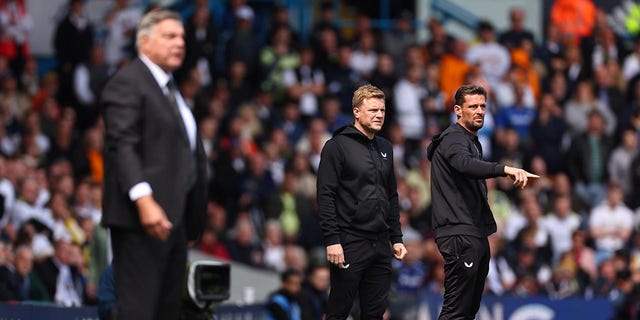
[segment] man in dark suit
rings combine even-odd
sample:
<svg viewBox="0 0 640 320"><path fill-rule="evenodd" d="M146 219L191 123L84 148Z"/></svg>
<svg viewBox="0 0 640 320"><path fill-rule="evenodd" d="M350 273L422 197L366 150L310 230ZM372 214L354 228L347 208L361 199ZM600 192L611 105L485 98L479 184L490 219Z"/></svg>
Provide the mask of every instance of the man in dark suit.
<svg viewBox="0 0 640 320"><path fill-rule="evenodd" d="M89 301L86 289L86 281L78 267L73 264L73 256L74 245L62 239L55 242L55 250L54 255L34 264L33 268L37 277L42 283L46 291L46 295L56 304L62 306L80 306Z"/></svg>
<svg viewBox="0 0 640 320"><path fill-rule="evenodd" d="M33 270L33 252L30 246L22 245L15 248L15 256L13 265L8 265L0 266L0 301L51 301L51 298L43 284Z"/></svg>
<svg viewBox="0 0 640 320"><path fill-rule="evenodd" d="M111 229L114 266L119 319L178 319L180 311L180 304L186 264L187 241L196 239L202 231L206 210L205 155L190 108L176 89L171 73L181 65L185 54L184 29L178 14L164 10L153 10L143 17L138 28L136 40L139 56L116 73L105 87L102 96L106 129L105 146L104 214L102 223Z"/></svg>

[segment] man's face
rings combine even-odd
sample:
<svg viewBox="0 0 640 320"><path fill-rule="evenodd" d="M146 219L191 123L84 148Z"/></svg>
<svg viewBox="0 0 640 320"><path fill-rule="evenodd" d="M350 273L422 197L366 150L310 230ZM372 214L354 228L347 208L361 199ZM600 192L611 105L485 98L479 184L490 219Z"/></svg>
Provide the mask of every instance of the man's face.
<svg viewBox="0 0 640 320"><path fill-rule="evenodd" d="M385 115L385 104L384 99L374 98L364 99L364 101L360 106L353 109L355 120L356 118L356 126L360 129L369 133L376 133L380 131L384 123Z"/></svg>
<svg viewBox="0 0 640 320"><path fill-rule="evenodd" d="M16 256L14 264L17 271L21 276L27 276L31 270L32 269L33 261L33 256L31 252L29 251L23 251L16 255Z"/></svg>
<svg viewBox="0 0 640 320"><path fill-rule="evenodd" d="M475 133L483 126L486 107L486 99L482 94L466 95L465 100L461 107L460 105L454 105L454 110L458 118L458 123L464 127L469 131Z"/></svg>
<svg viewBox="0 0 640 320"><path fill-rule="evenodd" d="M301 291L302 285L302 278L299 276L290 276L288 280L283 283L283 289L288 292L294 295L296 295Z"/></svg>
<svg viewBox="0 0 640 320"><path fill-rule="evenodd" d="M153 62L159 66L164 70L168 72L174 71L181 65L184 58L185 52L184 29L180 21L172 19L165 19L157 24L151 31L149 35L143 35L140 39L140 52L149 58Z"/></svg>

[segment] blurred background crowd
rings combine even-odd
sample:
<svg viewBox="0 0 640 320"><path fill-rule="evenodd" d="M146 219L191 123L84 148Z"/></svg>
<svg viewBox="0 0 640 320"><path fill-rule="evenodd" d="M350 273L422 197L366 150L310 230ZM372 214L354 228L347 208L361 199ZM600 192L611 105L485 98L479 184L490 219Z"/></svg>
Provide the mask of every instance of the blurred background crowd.
<svg viewBox="0 0 640 320"><path fill-rule="evenodd" d="M452 123L452 93L464 83L480 84L489 91L488 110L480 138L486 159L524 168L543 177L525 190L514 189L509 178L488 179L489 199L499 230L490 239L492 258L485 294L525 297L546 296L554 299L603 297L611 300L622 315L637 309L640 295L640 80L640 40L614 32L605 13L590 1L555 0L541 39L525 27L526 11L519 7L509 10L510 27L497 30L490 21L479 21L472 40L453 37L437 17L429 17L427 42L418 43L412 9L394 12L394 27L384 32L372 27L370 16L358 13L351 27L337 26L341 8L330 2L319 3L310 36L304 40L293 26L286 6L276 6L259 15L251 1L229 0L221 17L215 21L208 0L193 0L185 17L186 58L176 77L182 94L193 109L209 160L210 199L205 233L193 248L221 259L280 272L292 268L304 274L303 288L293 287L306 313L321 314L328 288L328 269L316 205L316 173L323 144L331 137L332 131L351 122L351 97L356 87L369 82L385 91L387 111L383 135L393 142L404 239L409 253L403 262L394 262L391 313L399 314L426 293L443 293L443 262L430 231L430 165L425 152L431 138ZM108 232L98 224L101 217L102 148L104 129L99 110L100 90L108 78L135 55L134 32L143 12L159 5L142 8L117 0L101 21L87 19L84 0L68 0L51 39L57 65L43 73L26 40L33 29L48 27L32 18L23 0L0 0L0 140L0 300L50 301L65 306L95 305L99 278L109 261ZM564 22L563 6L579 6L588 18L581 29Z"/></svg>

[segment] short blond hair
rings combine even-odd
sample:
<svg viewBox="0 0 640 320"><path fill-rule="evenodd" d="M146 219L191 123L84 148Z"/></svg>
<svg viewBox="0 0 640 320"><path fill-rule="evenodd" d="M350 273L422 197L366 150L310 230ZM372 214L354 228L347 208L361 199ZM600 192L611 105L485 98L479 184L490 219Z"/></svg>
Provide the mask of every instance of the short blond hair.
<svg viewBox="0 0 640 320"><path fill-rule="evenodd" d="M377 87L370 84L368 84L360 87L355 91L353 96L352 103L353 108L356 108L362 105L365 99L375 98L380 99L385 99L385 95L383 91Z"/></svg>
<svg viewBox="0 0 640 320"><path fill-rule="evenodd" d="M176 20L182 24L181 16L176 12L164 9L155 9L150 11L143 16L140 22L136 31L136 49L139 50L140 40L143 36L149 36L153 31L153 29L156 25L165 20Z"/></svg>

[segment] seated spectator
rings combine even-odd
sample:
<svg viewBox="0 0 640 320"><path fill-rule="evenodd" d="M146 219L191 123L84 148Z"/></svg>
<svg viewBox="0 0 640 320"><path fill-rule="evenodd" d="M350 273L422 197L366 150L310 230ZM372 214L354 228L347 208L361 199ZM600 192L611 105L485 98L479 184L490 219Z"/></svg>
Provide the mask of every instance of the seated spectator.
<svg viewBox="0 0 640 320"><path fill-rule="evenodd" d="M401 318L406 319L412 315L415 316L420 303L420 298L426 284L429 270L429 266L423 262L423 252L421 249L422 237L418 232L411 229L405 228L403 231L403 239L404 243L407 248L407 253L401 262L397 260L392 261L392 266L394 270L393 293L391 294L393 303L391 303L390 308L391 313Z"/></svg>
<svg viewBox="0 0 640 320"><path fill-rule="evenodd" d="M270 171L267 166L266 155L260 151L254 154L249 157L248 169L240 178L240 197L238 203L238 207L242 210L257 210L263 214L269 198L277 189ZM260 223L262 221L255 221Z"/></svg>
<svg viewBox="0 0 640 320"><path fill-rule="evenodd" d="M605 181L607 181L608 175L606 163L613 145L612 139L604 131L605 121L602 115L599 111L593 110L588 114L587 131L573 138L568 152L567 163L568 172L575 186L576 191L590 207L598 205L605 197L606 192Z"/></svg>
<svg viewBox="0 0 640 320"><path fill-rule="evenodd" d="M50 229L50 230L54 230L54 222L50 212L43 207L39 200L40 188L35 178L31 177L26 177L20 182L19 187L20 191L19 198L16 202L11 213L11 222L16 230L20 229L21 225L25 222L32 219L41 225Z"/></svg>
<svg viewBox="0 0 640 320"><path fill-rule="evenodd" d="M286 134L290 145L295 146L301 138L305 133L306 129L301 122L301 117L299 107L294 101L288 101L283 104L281 118L276 124L276 127L282 129Z"/></svg>
<svg viewBox="0 0 640 320"><path fill-rule="evenodd" d="M289 68L283 71L282 80L283 84L286 88L287 93L289 98L300 102L301 114L305 117L312 117L318 115L319 111L318 105L320 98L324 96L326 88L325 85L325 79L323 71L314 65L315 52L310 48L305 46L300 52L300 62L299 66Z"/></svg>
<svg viewBox="0 0 640 320"><path fill-rule="evenodd" d="M285 248L284 262L286 266L299 272L302 273L307 269L309 259L307 254L303 247L295 244L288 244Z"/></svg>
<svg viewBox="0 0 640 320"><path fill-rule="evenodd" d="M325 74L327 93L336 96L340 99L340 105L343 107L342 112L350 114L352 109L351 99L353 93L357 88L361 81L359 74L351 67L350 63L353 50L352 47L345 43L339 45L337 52L337 60L330 64L325 70Z"/></svg>
<svg viewBox="0 0 640 320"><path fill-rule="evenodd" d="M424 73L424 68L419 66L409 66L404 77L397 82L393 90L394 99L393 103L395 111L395 119L387 119L396 121L402 127L404 134L410 145L416 145L424 134L425 124L421 102L428 94L427 90L423 87Z"/></svg>
<svg viewBox="0 0 640 320"><path fill-rule="evenodd" d="M300 57L296 49L292 47L292 30L284 26L279 26L273 33L270 43L260 49L259 61L260 67L260 74L261 80L260 87L264 90L268 90L274 93L274 99L279 102L284 100L287 92L286 84L284 81L284 70L297 68L300 64Z"/></svg>
<svg viewBox="0 0 640 320"><path fill-rule="evenodd" d="M283 229L279 221L274 219L270 219L265 222L264 231L263 249L264 251L264 263L266 267L279 272L285 271L286 267L284 259L285 253L284 234Z"/></svg>
<svg viewBox="0 0 640 320"><path fill-rule="evenodd" d="M299 297L299 301L301 309L301 318L307 320L322 320L326 314L330 284L330 276L329 267L323 264L317 264L309 267L306 273L306 276L302 285L302 290Z"/></svg>
<svg viewBox="0 0 640 320"><path fill-rule="evenodd" d="M415 31L413 27L413 17L411 13L407 11L403 11L395 20L393 29L383 34L381 41L383 50L388 57L392 60L392 63L397 64L402 62L404 52L408 46L413 45L416 41ZM372 82L376 86L380 87L378 83ZM432 33L431 35L432 39L434 36ZM381 54L377 57L380 58Z"/></svg>
<svg viewBox="0 0 640 320"><path fill-rule="evenodd" d="M471 64L480 66L482 73L487 80L491 89L495 88L506 73L510 67L511 61L508 50L503 46L496 42L496 37L492 23L486 20L479 23L477 27L477 37L480 40L467 51L466 61Z"/></svg>
<svg viewBox="0 0 640 320"><path fill-rule="evenodd" d="M117 299L115 295L115 277L113 269L113 265L109 264L105 269L100 278L100 281L98 295L98 315L100 320L112 320L116 319L117 313Z"/></svg>
<svg viewBox="0 0 640 320"><path fill-rule="evenodd" d="M502 239L496 233L488 238L491 256L490 255L489 269L488 274L486 279L485 292L497 296L502 296L510 293L516 282L516 276L510 266L504 254Z"/></svg>
<svg viewBox="0 0 640 320"><path fill-rule="evenodd" d="M572 235L581 226L581 220L579 215L572 210L571 205L570 198L566 196L559 196L554 199L553 204L553 211L546 214L542 221L542 225L548 233L551 239L553 253L552 260L553 262L557 262L560 258L562 254L570 250L572 246Z"/></svg>
<svg viewBox="0 0 640 320"><path fill-rule="evenodd" d="M219 239L219 235L211 225L207 225L204 230L200 238L197 248L202 252L224 260L230 260L231 258L225 244Z"/></svg>
<svg viewBox="0 0 640 320"><path fill-rule="evenodd" d="M524 69L515 65L512 65L508 72L494 89L495 102L499 110L511 107L518 105L526 109L535 108L535 98L534 93L530 85L525 80Z"/></svg>
<svg viewBox="0 0 640 320"><path fill-rule="evenodd" d="M275 320L301 320L301 309L298 300L300 294L303 278L302 274L298 270L289 269L281 273L281 284L280 288L269 296L266 303L267 313L267 318Z"/></svg>
<svg viewBox="0 0 640 320"><path fill-rule="evenodd" d="M551 278L550 266L536 259L537 254L537 250L535 247L528 245L524 245L518 248L516 259L511 266L516 276L516 281L513 290L513 295L520 297L526 297L535 296L543 293L543 287Z"/></svg>
<svg viewBox="0 0 640 320"><path fill-rule="evenodd" d="M296 178L293 172L287 171L279 192L275 193L269 198L265 213L265 216L269 219L274 219L276 223L280 226L283 239L280 240L288 243L295 242L297 238L301 233L301 228L304 222L309 219L312 213L312 207L309 203L309 199L300 193L296 188ZM278 271L284 271L284 267L282 269Z"/></svg>
<svg viewBox="0 0 640 320"><path fill-rule="evenodd" d="M633 226L633 212L622 202L623 198L623 192L619 185L611 183L608 188L606 201L592 209L589 220L589 228L591 236L594 240L596 252L596 263L599 265L604 261L612 257L615 251L623 248L630 238Z"/></svg>
<svg viewBox="0 0 640 320"><path fill-rule="evenodd" d="M260 267L264 266L264 262L263 251L258 241L254 226L250 219L245 214L239 216L233 230L233 234L228 240L227 247L232 260L251 266Z"/></svg>
<svg viewBox="0 0 640 320"><path fill-rule="evenodd" d="M498 41L500 43L506 47L511 50L515 48L519 47L523 40L534 41L534 37L532 32L526 28L524 23L526 16L525 10L522 8L515 7L517 8L513 8L509 11L509 15L510 27L506 31L500 34Z"/></svg>
<svg viewBox="0 0 640 320"><path fill-rule="evenodd" d="M86 300L86 281L78 268L74 263L73 245L63 240L60 240L55 242L55 251L54 255L34 265L35 272L44 284L49 295L55 303L61 306L81 306Z"/></svg>
<svg viewBox="0 0 640 320"><path fill-rule="evenodd" d="M523 85L515 85L515 100L513 104L501 108L495 118L496 134L496 139L499 144L504 144L504 133L506 129L511 128L517 132L521 142L522 146L526 148L530 146L531 142L530 137L530 127L536 118L537 110L533 108L527 108L523 103Z"/></svg>
<svg viewBox="0 0 640 320"><path fill-rule="evenodd" d="M360 78L368 80L370 79L377 64L378 55L375 49L376 41L374 34L371 32L367 31L360 34L357 40L357 44L350 58L350 62L349 63L352 69L359 74Z"/></svg>
<svg viewBox="0 0 640 320"><path fill-rule="evenodd" d="M605 298L610 300L614 299L617 294L616 289L616 270L612 259L607 259L602 261L598 268L598 274L597 278L594 283L593 288L593 293L595 297Z"/></svg>
<svg viewBox="0 0 640 320"><path fill-rule="evenodd" d="M632 129L627 129L623 131L621 144L613 150L609 159L607 166L610 180L619 185L622 189L626 198L631 195L632 187L632 180L631 163L638 153L638 133Z"/></svg>
<svg viewBox="0 0 640 320"><path fill-rule="evenodd" d="M585 286L592 283L596 278L598 273L595 256L595 251L587 245L588 233L578 228L572 235L572 245L570 251L564 254L575 263L579 269L578 274L580 274L583 279L583 285Z"/></svg>
<svg viewBox="0 0 640 320"><path fill-rule="evenodd" d="M383 91L385 95L385 101L388 103L393 100L393 88L396 84L399 72L397 68L397 65L389 54L385 53L380 53L378 56L376 69L374 70L369 82L375 85ZM390 107L386 112L386 117L391 119L395 118L393 111Z"/></svg>
<svg viewBox="0 0 640 320"><path fill-rule="evenodd" d="M559 152L563 147L563 140L565 137L565 126L562 114L562 109L551 94L547 93L543 93L538 104L538 111L536 117L531 123L529 128L530 130L531 142L530 147L547 163L548 173L554 175L564 168L564 159L563 152Z"/></svg>
<svg viewBox="0 0 640 320"><path fill-rule="evenodd" d="M577 297L581 292L580 285L575 274L574 269L566 266L561 265L554 268L553 267L551 280L546 285L544 289L545 293L552 299L556 300L571 297Z"/></svg>
<svg viewBox="0 0 640 320"><path fill-rule="evenodd" d="M15 255L12 266L8 264L0 266L0 301L51 301L51 298L40 280L33 271L33 254L32 249L28 246L22 245L15 248Z"/></svg>
<svg viewBox="0 0 640 320"><path fill-rule="evenodd" d="M603 132L607 135L613 134L617 123L615 116L611 110L596 97L591 81L584 80L579 82L572 98L566 104L564 110L564 117L569 131L572 136L577 136L588 131L588 119L593 111L597 111L602 118L603 124Z"/></svg>
<svg viewBox="0 0 640 320"><path fill-rule="evenodd" d="M350 116L341 112L340 100L333 96L327 96L322 99L321 105L321 117L325 120L327 127L328 133L332 133L336 130L346 125L350 124L352 120Z"/></svg>
<svg viewBox="0 0 640 320"><path fill-rule="evenodd" d="M61 193L54 193L49 204L49 209L54 220L54 226L53 233L55 239L64 239L73 243L74 244L79 246L84 245L87 239L85 234L75 217L72 216L72 212L67 201L65 196Z"/></svg>

